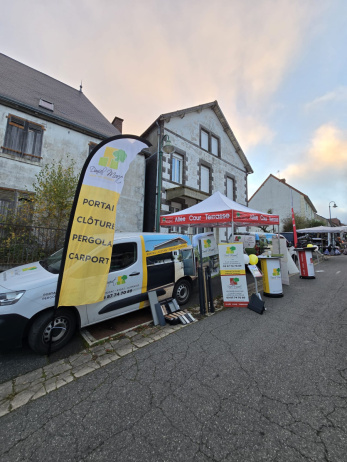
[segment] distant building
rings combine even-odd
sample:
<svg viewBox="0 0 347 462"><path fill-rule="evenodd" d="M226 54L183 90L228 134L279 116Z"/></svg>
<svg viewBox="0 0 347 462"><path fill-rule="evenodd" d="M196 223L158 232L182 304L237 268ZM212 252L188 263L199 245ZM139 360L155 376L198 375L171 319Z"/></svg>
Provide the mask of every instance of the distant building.
<svg viewBox="0 0 347 462"><path fill-rule="evenodd" d="M219 191L240 204L247 205L247 175L254 172L220 108L218 101L209 103L164 114L158 117L142 135L152 143L152 156L147 159L145 211L144 231L151 231L156 229L157 216L156 207L156 195L158 184L159 153L158 144L165 145L168 136L175 150L170 154L162 153L162 164L159 170L159 176L162 180L162 185L160 197L160 215L176 212L191 206L205 199L215 192Z"/></svg>
<svg viewBox="0 0 347 462"><path fill-rule="evenodd" d="M321 222L325 226L330 226L330 224L329 219L326 218L317 214L316 213L315 219L316 217L316 220Z"/></svg>
<svg viewBox="0 0 347 462"><path fill-rule="evenodd" d="M331 218L331 222L330 226L335 227L345 226L344 225L338 218ZM330 224L330 220L329 218L329 222Z"/></svg>
<svg viewBox="0 0 347 462"><path fill-rule="evenodd" d="M283 230L283 220L291 216L292 200L295 214L306 218L310 220L316 219L316 214L317 212L313 204L307 195L288 184L285 179L280 179L271 174L268 177L251 197L249 200L249 207L261 211L266 212L270 209L273 214L279 215L280 225L280 231Z"/></svg>
<svg viewBox="0 0 347 462"><path fill-rule="evenodd" d="M123 120L115 116L112 125L89 100L82 91L82 86L77 90L57 80L0 53L0 214L3 216L9 213L16 212L21 202L28 194L26 190L30 192L36 175L45 164L60 160L68 162L68 157L75 160L79 172L93 147L105 139L121 133ZM142 231L144 203L145 159L143 155L139 155L131 164L117 209L116 229L126 231L131 230ZM132 180L136 176L136 186Z"/></svg>

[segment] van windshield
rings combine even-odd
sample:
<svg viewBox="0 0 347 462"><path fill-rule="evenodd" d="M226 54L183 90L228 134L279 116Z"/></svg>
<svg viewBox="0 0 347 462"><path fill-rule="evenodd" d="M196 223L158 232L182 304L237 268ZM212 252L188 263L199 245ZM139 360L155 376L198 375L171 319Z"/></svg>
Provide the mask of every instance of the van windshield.
<svg viewBox="0 0 347 462"><path fill-rule="evenodd" d="M41 266L45 269L51 273L56 274L58 274L60 269L63 250L64 249L60 249L60 250L56 252L50 256L45 259L40 261Z"/></svg>

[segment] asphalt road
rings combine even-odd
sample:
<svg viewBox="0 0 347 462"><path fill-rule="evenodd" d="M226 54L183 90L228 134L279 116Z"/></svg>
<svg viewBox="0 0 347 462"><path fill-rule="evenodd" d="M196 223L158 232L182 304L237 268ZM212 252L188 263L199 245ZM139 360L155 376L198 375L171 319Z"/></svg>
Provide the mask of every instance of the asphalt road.
<svg viewBox="0 0 347 462"><path fill-rule="evenodd" d="M33 352L25 342L21 349L16 349L0 351L0 384L31 371L35 370L46 365L66 358L81 351L86 347L80 334L77 332L73 339L69 343L66 347L59 351L51 354L49 357L45 356L41 356ZM193 285L193 292L189 303L185 305L185 308L199 305L198 285L196 281ZM218 277L213 279L213 292L214 298L222 293L220 279ZM105 337L107 334L107 321L105 321L102 327L105 331ZM109 323L114 324L116 321L110 319ZM126 318L126 314L121 318Z"/></svg>
<svg viewBox="0 0 347 462"><path fill-rule="evenodd" d="M181 461L188 462L251 461L284 462L310 461L339 462L347 460L347 335L347 257L333 257L316 266L316 279L307 281L293 276L290 287L284 286L284 298L266 298L267 311L261 316L247 309L226 309L134 352L2 417L0 428L0 457L2 462L27 461L137 461L146 462Z"/></svg>

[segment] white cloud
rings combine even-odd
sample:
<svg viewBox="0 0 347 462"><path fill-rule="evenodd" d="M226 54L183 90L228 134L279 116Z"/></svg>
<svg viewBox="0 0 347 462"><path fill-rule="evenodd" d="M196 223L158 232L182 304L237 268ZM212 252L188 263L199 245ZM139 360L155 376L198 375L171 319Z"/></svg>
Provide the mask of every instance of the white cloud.
<svg viewBox="0 0 347 462"><path fill-rule="evenodd" d="M320 215L328 217L328 202L335 200L339 207L336 211L337 216L343 221L347 223L347 130L342 130L332 124L325 124L320 127L314 132L307 151L302 153L301 160L297 163L290 164L285 170L281 171L281 176L285 178L289 184L299 189L310 197Z"/></svg>
<svg viewBox="0 0 347 462"><path fill-rule="evenodd" d="M338 88L319 97L310 102L305 105L305 109L308 111L312 110L316 110L317 108L318 107L327 103L334 102L341 102L345 103L347 99L347 87L345 86L339 86Z"/></svg>
<svg viewBox="0 0 347 462"><path fill-rule="evenodd" d="M77 88L82 78L84 92L110 121L116 114L124 119L125 130L139 134L162 113L211 101L217 99L231 126L248 127L235 131L246 135L238 141L245 147L271 140L273 135L266 122L270 97L274 94L302 51L302 44L308 41L319 7L312 12L312 4L306 1L264 0L257 2L250 0L199 0L167 2L160 0L131 0L124 2L83 0L52 2L13 0L3 13L0 35L9 55Z"/></svg>

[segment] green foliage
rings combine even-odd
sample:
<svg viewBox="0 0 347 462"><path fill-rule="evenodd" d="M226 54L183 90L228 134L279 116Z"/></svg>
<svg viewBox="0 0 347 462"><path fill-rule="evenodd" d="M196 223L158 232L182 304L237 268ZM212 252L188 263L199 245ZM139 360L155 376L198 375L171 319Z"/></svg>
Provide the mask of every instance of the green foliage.
<svg viewBox="0 0 347 462"><path fill-rule="evenodd" d="M74 175L75 163L72 159L66 168L64 167L61 160L55 163L46 164L36 176L36 180L33 186L35 194L33 201L33 214L34 222L42 226L64 229L67 225L79 177L79 175Z"/></svg>
<svg viewBox="0 0 347 462"><path fill-rule="evenodd" d="M298 215L294 214L295 218L296 230L301 229L314 227L324 225L325 223L316 219L312 219L310 220L305 217ZM293 230L292 217L290 214L290 216L282 220L283 228L283 232L292 232Z"/></svg>
<svg viewBox="0 0 347 462"><path fill-rule="evenodd" d="M314 219L309 221L309 227L326 226L326 222L321 221L323 220L318 220Z"/></svg>

